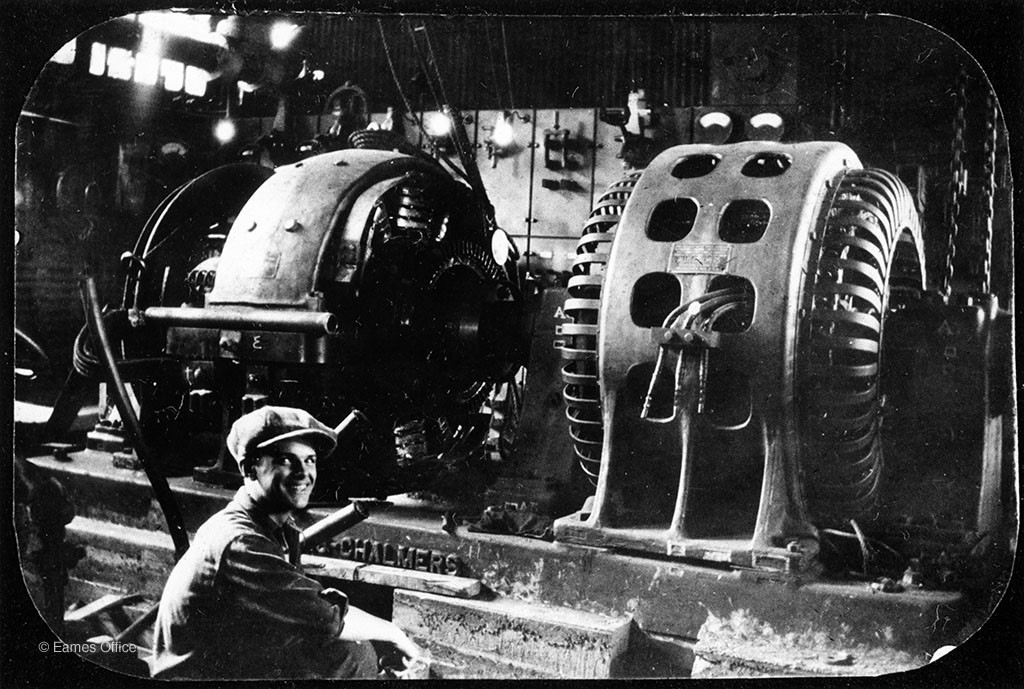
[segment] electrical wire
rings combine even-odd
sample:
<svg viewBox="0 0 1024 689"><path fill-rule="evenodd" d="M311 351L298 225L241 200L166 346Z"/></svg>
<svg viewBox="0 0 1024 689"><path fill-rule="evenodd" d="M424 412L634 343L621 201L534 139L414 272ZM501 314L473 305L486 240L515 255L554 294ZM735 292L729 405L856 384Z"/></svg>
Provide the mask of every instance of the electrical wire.
<svg viewBox="0 0 1024 689"><path fill-rule="evenodd" d="M485 16L484 20L485 36L490 67L492 78L492 82L497 100L497 105L499 110L504 110L502 105L501 90L498 84L498 80L496 68L492 47L493 43L491 39L489 28L489 24Z"/></svg>
<svg viewBox="0 0 1024 689"><path fill-rule="evenodd" d="M394 65L384 29L382 20L378 18L377 23L390 73L392 77L404 106L424 138L429 141L431 137L424 125L422 119L418 117L402 87ZM472 187L471 180L464 170L455 165L444 156L438 156L438 160ZM416 54L422 69L427 70L417 45L415 35L411 26L407 23L414 46ZM429 75L424 71L428 84L439 110L441 105L438 101L431 84Z"/></svg>
<svg viewBox="0 0 1024 689"><path fill-rule="evenodd" d="M416 34L416 30L406 18L403 18L412 42L414 50L414 54L424 75L427 87L429 90L434 101L436 110L440 111L442 107L443 103L439 98L432 81L428 66L419 47L419 43Z"/></svg>
<svg viewBox="0 0 1024 689"><path fill-rule="evenodd" d="M505 61L506 75L509 94L509 102L511 111L515 111L511 76L509 58L508 60L507 41L504 22L503 19L500 23L502 35L502 43Z"/></svg>
<svg viewBox="0 0 1024 689"><path fill-rule="evenodd" d="M425 39L430 60L432 64L444 104L451 104L448 98L444 84L442 73L438 64L435 54L433 50L428 28L425 20L421 26Z"/></svg>
<svg viewBox="0 0 1024 689"><path fill-rule="evenodd" d="M141 425L130 400L124 381L120 373L107 332L99 302L95 281L92 277L86 277L81 287L89 331L98 345L109 376L115 404L130 435L137 455L165 518L175 551L175 558L179 559L188 550L189 538L181 511L166 479L154 463L154 457L145 439Z"/></svg>
<svg viewBox="0 0 1024 689"><path fill-rule="evenodd" d="M416 114L416 112L412 107L402 87L395 68L392 58L384 29L382 20L378 17L377 22L387 63L394 82L407 113L411 116L420 131L424 136L428 136L421 120Z"/></svg>
<svg viewBox="0 0 1024 689"><path fill-rule="evenodd" d="M707 331L724 314L743 304L749 298L749 292L739 288L725 288L702 295L674 308L663 320L662 328L676 328L691 329L698 320L700 329ZM665 365L667 346L661 345L659 349L658 355L641 411L640 418L656 423L669 423L678 416L678 405L683 368L685 357L679 352L676 362L673 411L670 417L650 418L650 412L656 387ZM702 352L700 366L701 379L705 378L707 365L706 356ZM694 304L698 306L697 311L693 311Z"/></svg>

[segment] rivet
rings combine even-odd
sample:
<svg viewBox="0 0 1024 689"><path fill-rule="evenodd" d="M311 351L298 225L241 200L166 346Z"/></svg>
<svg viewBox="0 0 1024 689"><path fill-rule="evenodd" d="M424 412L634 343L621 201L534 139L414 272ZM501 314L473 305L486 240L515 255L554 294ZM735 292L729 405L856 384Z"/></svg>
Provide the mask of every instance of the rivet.
<svg viewBox="0 0 1024 689"><path fill-rule="evenodd" d="M287 221L284 226L285 231L289 232L293 232L297 231L301 228L301 224L294 218Z"/></svg>

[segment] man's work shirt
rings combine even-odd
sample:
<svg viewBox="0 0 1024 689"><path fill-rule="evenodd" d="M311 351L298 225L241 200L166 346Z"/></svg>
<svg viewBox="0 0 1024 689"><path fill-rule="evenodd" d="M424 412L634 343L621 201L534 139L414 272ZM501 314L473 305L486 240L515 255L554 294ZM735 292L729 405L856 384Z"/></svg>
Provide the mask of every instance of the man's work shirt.
<svg viewBox="0 0 1024 689"><path fill-rule="evenodd" d="M346 653L348 644L339 640L345 611L319 597L323 587L287 559L289 547L297 555L297 531L291 523L279 528L252 500L243 486L228 505L200 527L188 551L175 566L165 586L157 615L151 671L154 677L225 678L264 678L328 676Z"/></svg>

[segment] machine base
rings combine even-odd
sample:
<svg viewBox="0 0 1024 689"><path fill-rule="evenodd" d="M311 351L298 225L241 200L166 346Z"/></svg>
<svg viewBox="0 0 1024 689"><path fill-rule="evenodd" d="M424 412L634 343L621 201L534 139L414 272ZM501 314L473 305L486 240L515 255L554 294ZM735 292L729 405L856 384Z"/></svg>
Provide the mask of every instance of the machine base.
<svg viewBox="0 0 1024 689"><path fill-rule="evenodd" d="M358 603L407 625L410 634L432 644L441 677L595 677L588 667L607 677L688 677L708 620L754 619L778 636L813 634L836 640L830 653L848 652L854 659L884 655L892 660L886 671L922 666L938 647L959 641L967 632L966 621L975 616L966 596L958 592L918 590L887 594L873 590L867 582L818 580L793 572L760 571L727 563L711 566L622 552L606 541L601 547L469 531L466 524L478 515L459 515L444 528L444 509L402 496L391 496L392 507L347 530L309 560L339 562L309 570L327 585L347 590ZM149 603L157 600L175 559L170 539L143 472L114 468L109 454L87 450L70 453L68 462L44 455L27 460L65 485L77 515L67 528L68 540L85 546L86 556L70 572L67 603L99 593L141 593ZM168 479L191 532L228 502L233 491L181 477ZM597 666L579 656L581 649L554 641L579 633L590 639L584 651L605 650L616 658ZM515 647L518 657L493 652L510 633L543 628L545 634ZM459 636L459 618L480 620L480 634ZM317 507L298 517L301 526L330 514L331 508ZM479 581L480 591L468 599L462 593L466 579ZM839 669L846 675L875 672L854 662ZM452 586L419 583L426 580L451 580ZM815 675L813 664L797 672ZM721 548L741 551L741 543Z"/></svg>
<svg viewBox="0 0 1024 689"><path fill-rule="evenodd" d="M781 548L753 548L750 538L694 539L683 539L662 526L619 528L595 527L587 523L588 512L580 511L554 521L555 538L561 542L621 550L654 553L674 558L704 562L713 567L720 565L790 574L807 573L813 568L810 559L804 551Z"/></svg>

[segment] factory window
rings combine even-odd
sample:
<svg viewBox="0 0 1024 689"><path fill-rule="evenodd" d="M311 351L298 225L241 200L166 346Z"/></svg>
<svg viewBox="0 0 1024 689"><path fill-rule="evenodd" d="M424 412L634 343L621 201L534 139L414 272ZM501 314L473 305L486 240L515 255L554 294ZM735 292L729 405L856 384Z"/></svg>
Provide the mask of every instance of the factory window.
<svg viewBox="0 0 1024 689"><path fill-rule="evenodd" d="M136 54L134 79L137 83L149 85L156 85L159 77L159 71L160 61L158 56L148 53L140 53Z"/></svg>
<svg viewBox="0 0 1024 689"><path fill-rule="evenodd" d="M137 84L156 85L161 81L165 91L178 92L183 90L191 96L206 96L210 74L204 69L175 60L162 58L149 48L143 49L137 54L124 48L110 47L102 43L92 43L90 49L89 73L98 76L105 75L109 77L124 80L134 80ZM73 42L67 45L73 46Z"/></svg>
<svg viewBox="0 0 1024 689"><path fill-rule="evenodd" d="M757 154L745 163L741 171L744 176L759 178L779 176L788 170L792 163L791 157L784 154L772 152L763 152Z"/></svg>
<svg viewBox="0 0 1024 689"><path fill-rule="evenodd" d="M209 79L209 73L204 70L190 65L185 67L184 74L184 89L187 94L198 96L202 96L206 94L207 83Z"/></svg>
<svg viewBox="0 0 1024 689"><path fill-rule="evenodd" d="M671 172L672 176L680 179L695 178L703 176L708 174L716 168L721 159L717 156L709 154L686 155L676 163Z"/></svg>
<svg viewBox="0 0 1024 689"><path fill-rule="evenodd" d="M180 91L184 85L184 67L183 63L177 61L166 59L161 60L161 73L164 78L164 88L169 91Z"/></svg>
<svg viewBox="0 0 1024 689"><path fill-rule="evenodd" d="M680 305L681 293L681 286L679 280L671 273L650 273L639 278L634 285L630 303L630 313L632 321L639 327L660 327L671 311Z"/></svg>
<svg viewBox="0 0 1024 689"><path fill-rule="evenodd" d="M90 53L89 73L95 75L103 75L106 70L106 56L107 48L105 44L101 43L92 43Z"/></svg>
<svg viewBox="0 0 1024 689"><path fill-rule="evenodd" d="M693 198L677 198L663 201L656 206L646 227L647 237L654 241L665 242L672 242L680 240L687 236L692 229L697 216L699 206Z"/></svg>
<svg viewBox="0 0 1024 689"><path fill-rule="evenodd" d="M114 78L122 80L131 80L134 66L134 58L132 52L123 48L111 47L107 54L107 75Z"/></svg>
<svg viewBox="0 0 1024 689"><path fill-rule="evenodd" d="M729 298L709 313L709 330L728 333L740 333L749 329L753 321L755 311L756 299L755 291L750 281L745 278L734 275L718 275L711 280L708 286L708 293L727 289Z"/></svg>
<svg viewBox="0 0 1024 689"><path fill-rule="evenodd" d="M765 200L755 199L740 199L729 202L722 214L719 224L719 236L723 241L735 243L750 243L758 241L762 238L771 219L771 209Z"/></svg>

